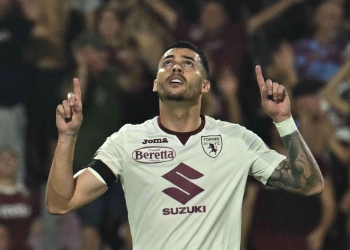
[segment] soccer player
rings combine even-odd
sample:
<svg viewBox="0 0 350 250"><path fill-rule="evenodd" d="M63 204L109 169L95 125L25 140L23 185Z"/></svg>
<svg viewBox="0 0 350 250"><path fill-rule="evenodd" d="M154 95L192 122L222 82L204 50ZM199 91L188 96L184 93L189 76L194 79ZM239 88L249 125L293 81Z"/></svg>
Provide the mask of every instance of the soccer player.
<svg viewBox="0 0 350 250"><path fill-rule="evenodd" d="M79 80L74 78L74 94L69 92L67 100L57 107L56 120L59 135L58 142L47 184L46 204L49 212L53 214L65 214L82 206L102 195L111 183L120 180L124 188L133 242L133 250L179 250L192 249L238 250L240 246L241 218L241 208L247 177L251 175L264 184L285 189L299 194L310 195L319 193L323 190L324 182L320 170L314 158L297 129L292 117L288 95L284 87L270 80L265 81L260 66L256 66L256 75L261 94L261 104L276 125L288 153L288 158L268 148L258 136L239 125L221 121L200 114L201 97L210 90L209 69L205 55L193 44L180 41L169 46L160 60L157 76L153 84L153 91L158 92L160 115L139 125L124 125L120 130L109 137L96 153L91 164L73 176L72 166L75 143L83 118Z"/></svg>

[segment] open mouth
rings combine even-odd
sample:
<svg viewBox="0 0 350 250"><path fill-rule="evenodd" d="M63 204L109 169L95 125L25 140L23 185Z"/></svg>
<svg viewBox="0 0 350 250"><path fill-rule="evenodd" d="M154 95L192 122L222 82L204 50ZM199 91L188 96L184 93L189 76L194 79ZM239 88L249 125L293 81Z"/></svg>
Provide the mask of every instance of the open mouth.
<svg viewBox="0 0 350 250"><path fill-rule="evenodd" d="M168 79L169 84L178 84L176 85L180 84L183 84L185 82L183 78L181 76L177 75L172 75L171 77L170 75L169 81Z"/></svg>

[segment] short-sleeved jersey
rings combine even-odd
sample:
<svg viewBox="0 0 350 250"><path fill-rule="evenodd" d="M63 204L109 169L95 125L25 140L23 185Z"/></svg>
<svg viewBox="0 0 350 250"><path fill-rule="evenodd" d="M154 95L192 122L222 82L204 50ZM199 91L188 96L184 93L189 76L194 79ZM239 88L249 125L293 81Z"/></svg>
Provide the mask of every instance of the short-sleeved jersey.
<svg viewBox="0 0 350 250"><path fill-rule="evenodd" d="M204 127L195 134L192 134L184 145L176 135L166 132L162 129L158 118L151 119L140 125L125 125L116 133L109 137L97 152L94 158L106 164L121 181L125 192L134 250L200 250L204 249L227 250L239 250L240 246L241 222L241 214L242 202L247 178L249 174L265 184L275 168L286 157L268 148L262 140L252 132L239 125L221 121L205 116Z"/></svg>

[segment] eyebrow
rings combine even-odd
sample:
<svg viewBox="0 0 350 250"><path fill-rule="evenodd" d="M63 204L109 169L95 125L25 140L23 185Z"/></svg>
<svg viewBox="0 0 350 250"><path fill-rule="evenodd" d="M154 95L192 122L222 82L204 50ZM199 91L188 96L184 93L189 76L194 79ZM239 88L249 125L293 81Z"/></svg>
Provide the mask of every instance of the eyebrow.
<svg viewBox="0 0 350 250"><path fill-rule="evenodd" d="M190 57L191 56L182 55L181 58L183 58L194 61L195 62L196 62L194 58ZM174 55L169 55L164 58L162 59L164 60L170 58L174 58Z"/></svg>

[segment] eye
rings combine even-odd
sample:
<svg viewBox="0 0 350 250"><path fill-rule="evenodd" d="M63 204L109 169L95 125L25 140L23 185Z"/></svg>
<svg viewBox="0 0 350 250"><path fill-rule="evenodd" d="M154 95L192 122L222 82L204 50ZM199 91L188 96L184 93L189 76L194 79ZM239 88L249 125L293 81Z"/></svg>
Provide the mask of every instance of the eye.
<svg viewBox="0 0 350 250"><path fill-rule="evenodd" d="M193 66L193 63L190 61L186 61L185 64L186 66L191 67Z"/></svg>
<svg viewBox="0 0 350 250"><path fill-rule="evenodd" d="M164 66L170 66L171 65L171 61L170 60L166 60L165 62L164 60Z"/></svg>

